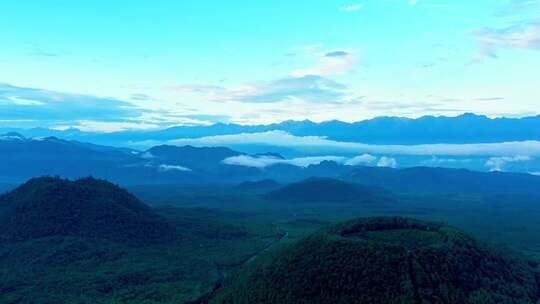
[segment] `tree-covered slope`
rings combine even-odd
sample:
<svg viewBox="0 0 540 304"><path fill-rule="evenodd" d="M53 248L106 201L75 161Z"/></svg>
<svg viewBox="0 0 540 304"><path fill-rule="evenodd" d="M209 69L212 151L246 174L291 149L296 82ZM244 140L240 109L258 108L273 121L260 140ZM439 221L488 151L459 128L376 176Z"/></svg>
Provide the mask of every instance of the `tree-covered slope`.
<svg viewBox="0 0 540 304"><path fill-rule="evenodd" d="M128 192L106 181L92 178L87 178L73 181L52 177L43 177L30 180L16 189L0 197L0 241L21 241L54 236L74 236L88 238L98 238L134 244L158 242L172 239L175 231L162 217L156 214L148 207Z"/></svg>
<svg viewBox="0 0 540 304"><path fill-rule="evenodd" d="M260 258L236 274L211 302L214 303L390 303L454 303L458 304L477 303L527 303L536 304L540 297L538 282L540 278L533 263L528 263L520 259L507 257L490 249L464 234L445 225L400 218L370 218L351 221L324 229L294 244Z"/></svg>

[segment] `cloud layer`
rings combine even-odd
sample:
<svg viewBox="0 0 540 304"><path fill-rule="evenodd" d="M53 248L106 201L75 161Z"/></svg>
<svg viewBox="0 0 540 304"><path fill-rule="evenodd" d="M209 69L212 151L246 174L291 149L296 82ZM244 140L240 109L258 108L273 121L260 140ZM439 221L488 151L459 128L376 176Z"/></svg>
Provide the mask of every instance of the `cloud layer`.
<svg viewBox="0 0 540 304"><path fill-rule="evenodd" d="M365 153L383 155L437 155L441 156L448 155L462 156L466 155L477 156L504 157L517 155L536 156L540 156L540 141L534 141L508 142L498 143L476 144L434 144L412 145L376 145L348 142L342 142L330 140L324 137L314 136L304 136L306 137L295 136L283 131L276 130L274 131L255 133L244 133L231 135L213 136L190 139L185 138L173 140L169 143L183 145L214 146L246 145L250 144L276 146L293 148L300 151L308 151L333 152L361 154Z"/></svg>
<svg viewBox="0 0 540 304"><path fill-rule="evenodd" d="M332 161L341 164L352 166L368 166L374 163L379 167L390 167L394 168L397 167L397 162L394 158L383 156L378 159L377 157L367 154L363 154L352 158L348 158L340 156L325 156L303 157L289 159L285 159L269 156L258 156L240 155L227 158L222 161L224 164L251 167L262 169L273 165L284 164L300 167L306 167L319 164L325 161Z"/></svg>
<svg viewBox="0 0 540 304"><path fill-rule="evenodd" d="M263 168L279 164L285 164L292 165L300 167L307 167L311 165L319 164L324 161L333 161L339 163L343 163L346 159L345 157L333 156L327 156L307 157L288 159L283 159L270 156L262 156L256 157L245 155L240 155L227 158L222 162L225 164L259 168Z"/></svg>

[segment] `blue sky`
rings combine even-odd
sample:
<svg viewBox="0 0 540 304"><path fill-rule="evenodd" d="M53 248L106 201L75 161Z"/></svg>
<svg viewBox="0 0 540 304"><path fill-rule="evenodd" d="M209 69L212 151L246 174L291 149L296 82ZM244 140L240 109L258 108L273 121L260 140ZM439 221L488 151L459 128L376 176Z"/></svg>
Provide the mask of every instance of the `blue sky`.
<svg viewBox="0 0 540 304"><path fill-rule="evenodd" d="M26 0L22 1L1 1L0 13L0 126L69 128L109 131L131 128L146 129L182 124L203 124L217 121L249 124L275 122L291 119L355 121L382 115L416 117L424 115L455 115L472 112L494 116L523 116L540 114L540 0L376 0L354 1L307 0L237 1L184 1Z"/></svg>

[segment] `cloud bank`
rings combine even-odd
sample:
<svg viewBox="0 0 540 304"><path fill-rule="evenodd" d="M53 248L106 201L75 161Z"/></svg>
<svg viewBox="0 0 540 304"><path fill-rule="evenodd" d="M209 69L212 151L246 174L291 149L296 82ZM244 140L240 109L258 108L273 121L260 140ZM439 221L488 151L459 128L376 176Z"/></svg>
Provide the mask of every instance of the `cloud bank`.
<svg viewBox="0 0 540 304"><path fill-rule="evenodd" d="M227 158L222 161L225 164L230 165L234 165L258 168L264 168L275 165L280 164L285 164L292 165L300 167L307 167L311 165L315 165L319 164L324 161L333 161L339 163L343 163L346 159L345 157L333 156L327 156L307 157L288 159L283 159L270 156L264 156L256 157L245 155L240 155Z"/></svg>
<svg viewBox="0 0 540 304"><path fill-rule="evenodd" d="M528 141L495 143L475 144L433 144L411 145L374 145L351 142L343 142L330 140L325 137L315 136L308 136L302 137L292 135L284 131L278 130L258 133L243 133L231 135L213 136L197 138L183 138L170 141L170 144L204 146L219 146L250 145L248 144L275 146L293 148L299 151L311 151L315 150L326 153L333 152L356 154L401 155L458 156L473 156L506 157L510 155L525 155L531 157L540 156L540 141Z"/></svg>

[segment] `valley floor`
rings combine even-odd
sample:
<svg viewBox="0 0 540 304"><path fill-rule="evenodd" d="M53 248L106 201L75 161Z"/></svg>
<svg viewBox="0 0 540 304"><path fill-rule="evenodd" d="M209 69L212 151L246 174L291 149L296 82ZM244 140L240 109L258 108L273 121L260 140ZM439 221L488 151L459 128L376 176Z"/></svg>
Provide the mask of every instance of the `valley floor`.
<svg viewBox="0 0 540 304"><path fill-rule="evenodd" d="M76 239L48 239L0 246L0 303L60 303L64 301L82 303L204 303L213 290L219 288L225 277L256 258L262 253L298 239L320 228L335 222L360 217L386 215L397 215L448 223L503 250L509 249L532 258L540 258L540 201L538 197L517 195L494 195L482 193L456 194L428 194L408 193L394 194L386 200L367 204L331 202L283 202L264 199L258 191L244 192L233 188L189 189L145 186L129 189L176 226L180 237L174 245L130 249L103 242L89 244ZM78 260L65 267L67 258ZM40 255L32 255L37 247Z"/></svg>

